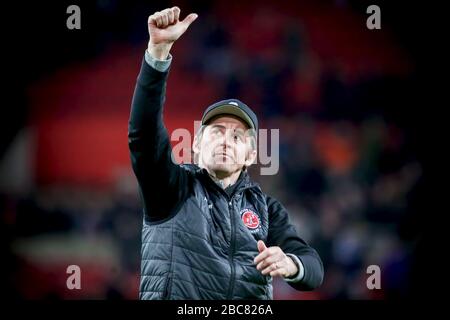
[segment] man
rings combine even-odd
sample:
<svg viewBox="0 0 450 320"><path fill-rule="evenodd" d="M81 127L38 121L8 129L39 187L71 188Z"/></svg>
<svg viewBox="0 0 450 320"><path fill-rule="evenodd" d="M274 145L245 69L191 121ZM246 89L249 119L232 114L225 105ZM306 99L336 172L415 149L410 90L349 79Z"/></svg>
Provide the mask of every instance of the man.
<svg viewBox="0 0 450 320"><path fill-rule="evenodd" d="M169 137L163 123L162 112L165 96L166 83L172 58L169 52L173 44L196 18L197 14L190 14L184 20L180 20L180 8L174 7L151 15L147 21L150 38L133 97L128 136L133 169L138 180L144 208L140 299L273 299L272 277L281 277L297 290L312 290L321 284L323 277L323 266L318 254L299 237L289 221L287 212L278 201L264 194L258 185L251 181L246 169L257 158L255 133L258 129L257 117L249 107L237 99L219 101L206 109L202 118L202 126L195 137L193 145L197 165L179 165L172 162Z"/></svg>

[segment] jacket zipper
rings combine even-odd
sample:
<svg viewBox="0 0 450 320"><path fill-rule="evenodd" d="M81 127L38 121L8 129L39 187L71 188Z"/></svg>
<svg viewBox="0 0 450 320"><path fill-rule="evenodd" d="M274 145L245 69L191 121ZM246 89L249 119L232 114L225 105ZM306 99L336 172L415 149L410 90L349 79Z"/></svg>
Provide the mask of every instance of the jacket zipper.
<svg viewBox="0 0 450 320"><path fill-rule="evenodd" d="M234 216L232 208L232 200L234 197L234 195L230 198L226 192L222 189L209 177L208 182L212 184L221 193L223 194L228 201L228 205L230 217L231 227L231 239L229 253L229 262L231 269L231 274L230 279L229 290L227 295L227 299L230 300L232 299L234 289L235 281L235 272L234 257L236 237L236 228ZM240 190L241 192L254 186L250 185L247 185Z"/></svg>
<svg viewBox="0 0 450 320"><path fill-rule="evenodd" d="M229 260L231 268L231 275L230 280L229 291L227 295L227 299L230 300L232 299L233 291L234 291L235 277L234 253L235 249L235 232L236 234L235 227L235 221L232 206L232 200L228 201L230 217L231 227L231 239L229 253Z"/></svg>
<svg viewBox="0 0 450 320"><path fill-rule="evenodd" d="M172 279L171 273L170 275L169 273L168 278L165 285L163 293L163 300L167 300L169 297L169 289L170 283Z"/></svg>

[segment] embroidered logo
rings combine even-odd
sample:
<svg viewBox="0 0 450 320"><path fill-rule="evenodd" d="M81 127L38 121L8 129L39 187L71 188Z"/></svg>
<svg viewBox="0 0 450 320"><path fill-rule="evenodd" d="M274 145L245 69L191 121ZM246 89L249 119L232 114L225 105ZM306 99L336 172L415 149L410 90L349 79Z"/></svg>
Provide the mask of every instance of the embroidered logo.
<svg viewBox="0 0 450 320"><path fill-rule="evenodd" d="M256 231L260 226L260 219L258 215L253 211L249 209L244 209L240 212L241 216L241 219L245 226L252 231Z"/></svg>

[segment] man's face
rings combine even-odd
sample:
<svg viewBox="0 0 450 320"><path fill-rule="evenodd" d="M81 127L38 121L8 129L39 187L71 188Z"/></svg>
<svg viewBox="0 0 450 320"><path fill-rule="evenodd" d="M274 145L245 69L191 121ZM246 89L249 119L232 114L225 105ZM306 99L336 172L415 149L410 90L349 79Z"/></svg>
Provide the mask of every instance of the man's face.
<svg viewBox="0 0 450 320"><path fill-rule="evenodd" d="M227 176L242 169L244 165L249 166L256 157L256 150L252 150L251 145L251 138L249 134L247 125L237 117L225 115L214 118L204 130L202 135L194 143L194 151L199 153L199 166L205 168L209 171L213 171L218 176Z"/></svg>

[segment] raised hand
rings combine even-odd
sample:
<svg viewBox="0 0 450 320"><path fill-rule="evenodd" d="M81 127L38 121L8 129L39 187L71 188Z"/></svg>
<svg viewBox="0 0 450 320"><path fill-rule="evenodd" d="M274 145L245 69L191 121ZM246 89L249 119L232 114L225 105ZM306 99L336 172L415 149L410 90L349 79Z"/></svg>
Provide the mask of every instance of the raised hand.
<svg viewBox="0 0 450 320"><path fill-rule="evenodd" d="M148 21L148 28L150 39L149 38L148 51L155 59L163 60L167 58L171 47L176 40L187 30L191 23L197 19L198 15L194 13L189 14L184 20L180 20L180 10L177 6L157 12L149 16Z"/></svg>

